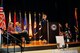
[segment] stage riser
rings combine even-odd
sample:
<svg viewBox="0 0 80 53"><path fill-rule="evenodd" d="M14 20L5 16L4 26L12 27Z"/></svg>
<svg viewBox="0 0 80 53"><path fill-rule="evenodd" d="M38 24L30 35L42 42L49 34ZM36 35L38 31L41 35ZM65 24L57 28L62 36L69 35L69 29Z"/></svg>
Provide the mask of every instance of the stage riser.
<svg viewBox="0 0 80 53"><path fill-rule="evenodd" d="M58 47L56 46L42 46L38 47L26 47L25 46L24 51L30 51L41 50L52 49L56 49ZM17 52L20 52L21 50L21 48L15 48L16 53ZM8 51L10 52L14 52L14 48L9 48ZM7 48L2 49L5 51L7 51Z"/></svg>
<svg viewBox="0 0 80 53"><path fill-rule="evenodd" d="M22 52L23 53L63 53L63 51L68 51L74 50L72 51L77 50L78 53L80 53L80 47L74 47L70 48L65 48L64 50L62 49L53 49L43 50L31 51L26 51ZM17 53L21 53L21 52L15 52ZM15 53L13 52L12 52L10 53ZM65 53L66 53L67 52L65 52Z"/></svg>
<svg viewBox="0 0 80 53"><path fill-rule="evenodd" d="M35 51L42 50L53 49L57 49L57 44L46 44L42 45L25 45L24 49L22 50L25 51ZM68 49L69 48L78 47L80 47L80 42L71 42L69 43L65 43L69 45ZM9 46L8 51L10 52L14 52L14 46ZM22 49L18 46L15 46L15 52L20 52L21 50ZM6 48L2 48L1 51L6 51L7 53L7 46ZM68 47L64 47L66 48Z"/></svg>
<svg viewBox="0 0 80 53"><path fill-rule="evenodd" d="M26 47L25 46L24 51L32 51L43 50L52 49L56 49L58 47L56 46L43 46L45 47L41 46L43 47ZM21 48L15 48L15 52L20 52L21 50ZM70 48L77 46L80 47L80 45L69 45L69 49ZM10 52L14 52L14 48L9 48L8 51ZM2 50L7 52L7 48L6 48L2 49Z"/></svg>
<svg viewBox="0 0 80 53"><path fill-rule="evenodd" d="M10 48L9 47L8 52L14 52L14 48ZM22 50L19 48L15 48L15 52L20 52ZM7 48L5 48L1 50L3 50L3 51L7 52Z"/></svg>

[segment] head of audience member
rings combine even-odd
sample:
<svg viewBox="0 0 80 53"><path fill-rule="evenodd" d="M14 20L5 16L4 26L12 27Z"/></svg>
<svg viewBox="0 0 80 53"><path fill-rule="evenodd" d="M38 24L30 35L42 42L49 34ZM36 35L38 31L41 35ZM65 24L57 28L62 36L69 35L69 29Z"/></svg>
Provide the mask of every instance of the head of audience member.
<svg viewBox="0 0 80 53"><path fill-rule="evenodd" d="M47 15L46 14L42 14L42 19L46 20L47 19Z"/></svg>
<svg viewBox="0 0 80 53"><path fill-rule="evenodd" d="M9 22L8 26L11 27L13 27L13 22Z"/></svg>
<svg viewBox="0 0 80 53"><path fill-rule="evenodd" d="M21 27L21 24L19 22L19 27Z"/></svg>
<svg viewBox="0 0 80 53"><path fill-rule="evenodd" d="M19 26L19 22L16 22L16 27Z"/></svg>

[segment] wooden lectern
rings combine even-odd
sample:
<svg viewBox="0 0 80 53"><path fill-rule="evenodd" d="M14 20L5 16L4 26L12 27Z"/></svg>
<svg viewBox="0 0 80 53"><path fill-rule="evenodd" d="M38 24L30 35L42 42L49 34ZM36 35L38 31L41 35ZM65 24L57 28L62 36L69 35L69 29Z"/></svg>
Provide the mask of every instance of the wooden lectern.
<svg viewBox="0 0 80 53"><path fill-rule="evenodd" d="M49 43L56 43L56 36L59 36L59 27L57 22L50 22L49 25Z"/></svg>

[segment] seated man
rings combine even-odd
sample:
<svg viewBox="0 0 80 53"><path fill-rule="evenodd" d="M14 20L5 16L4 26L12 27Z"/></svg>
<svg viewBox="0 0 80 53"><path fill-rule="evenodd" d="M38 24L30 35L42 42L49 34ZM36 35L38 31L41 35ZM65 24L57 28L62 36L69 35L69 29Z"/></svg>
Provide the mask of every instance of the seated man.
<svg viewBox="0 0 80 53"><path fill-rule="evenodd" d="M15 31L19 34L15 36L21 41L21 38L24 38L24 41L26 41L26 43L29 43L29 39L28 35L27 30L23 30L22 32L21 25L19 22L16 22L16 24Z"/></svg>
<svg viewBox="0 0 80 53"><path fill-rule="evenodd" d="M21 35L20 34L22 31L21 27L19 22L16 22L15 30L17 34L15 34L16 38L20 41L17 41L17 43L20 43L21 39Z"/></svg>
<svg viewBox="0 0 80 53"><path fill-rule="evenodd" d="M11 41L13 41L11 42L18 45L22 48L23 48L22 45L19 44L18 41L21 43L17 38L18 34L18 32L16 32L13 26L13 23L11 21L8 25L8 31L7 29L8 33L11 33L7 35L11 35L9 37L9 41L8 41L10 45Z"/></svg>
<svg viewBox="0 0 80 53"><path fill-rule="evenodd" d="M14 42L13 39L13 38L14 37L10 36L16 33L14 29L13 24L11 21L8 25L8 30L7 28L8 33L12 34L7 38L9 38L8 44L9 43L10 45L11 41Z"/></svg>
<svg viewBox="0 0 80 53"><path fill-rule="evenodd" d="M16 32L21 33L22 32L21 25L19 22L16 22L15 32L16 30Z"/></svg>

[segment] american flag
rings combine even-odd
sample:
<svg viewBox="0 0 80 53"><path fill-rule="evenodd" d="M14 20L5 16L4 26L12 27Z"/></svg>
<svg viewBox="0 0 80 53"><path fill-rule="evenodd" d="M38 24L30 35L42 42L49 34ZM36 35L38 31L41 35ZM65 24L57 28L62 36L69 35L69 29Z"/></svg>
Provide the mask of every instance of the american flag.
<svg viewBox="0 0 80 53"><path fill-rule="evenodd" d="M6 29L6 24L5 13L3 11L3 7L0 7L0 28L4 29L5 31Z"/></svg>

